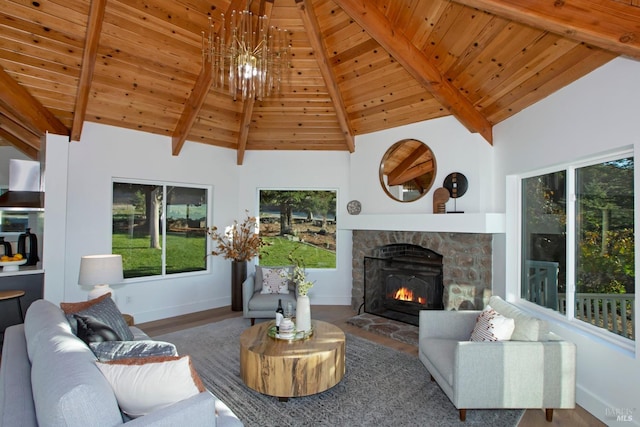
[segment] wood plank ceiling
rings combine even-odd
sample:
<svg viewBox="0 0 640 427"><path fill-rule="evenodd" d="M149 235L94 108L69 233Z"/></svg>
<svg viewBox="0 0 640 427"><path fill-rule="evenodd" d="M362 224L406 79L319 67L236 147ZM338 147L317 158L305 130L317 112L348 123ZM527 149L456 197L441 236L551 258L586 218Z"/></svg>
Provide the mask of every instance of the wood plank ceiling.
<svg viewBox="0 0 640 427"><path fill-rule="evenodd" d="M254 0L251 9L270 11L270 25L289 30L292 53L290 75L280 96L245 102L233 100L223 89L213 88L201 55L201 31L207 28L209 16L218 24L222 13L247 6L244 0L0 0L0 142L13 145L33 158L38 158L44 132L69 135L71 140L80 140L84 120L173 137L173 155L179 155L185 140L237 150L237 163L242 164L246 150L355 150L354 136L449 115L491 143L493 126L620 55L640 59L640 10L637 0L571 0L543 2L532 0Z"/></svg>

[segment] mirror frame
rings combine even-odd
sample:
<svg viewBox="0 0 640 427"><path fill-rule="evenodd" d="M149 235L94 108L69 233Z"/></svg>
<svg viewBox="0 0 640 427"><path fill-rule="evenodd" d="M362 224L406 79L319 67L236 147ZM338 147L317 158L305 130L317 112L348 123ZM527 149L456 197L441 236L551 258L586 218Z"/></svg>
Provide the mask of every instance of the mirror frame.
<svg viewBox="0 0 640 427"><path fill-rule="evenodd" d="M386 194L392 199L399 202L405 203L417 201L426 195L433 186L437 172L437 163L432 149L425 143L416 139L408 138L399 141L395 143L386 151L381 160L379 170L379 176L380 184ZM416 196L408 200L400 199L391 192L385 172L385 165L395 156L402 155L407 157L393 159L393 164L399 166L403 166L405 170L415 169L414 174L420 171L424 162L416 164L423 156L430 154L430 159L432 166L428 172L413 176L410 180L418 178L427 179L426 183L422 187L422 191ZM401 154L400 151L404 147L406 152L407 146L410 150L413 145L416 145L409 154Z"/></svg>

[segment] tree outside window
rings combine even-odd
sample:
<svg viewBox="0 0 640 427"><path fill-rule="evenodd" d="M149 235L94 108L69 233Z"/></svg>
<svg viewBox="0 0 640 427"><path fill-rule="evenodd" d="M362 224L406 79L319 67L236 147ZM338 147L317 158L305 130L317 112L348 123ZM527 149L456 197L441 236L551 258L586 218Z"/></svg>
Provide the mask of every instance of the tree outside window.
<svg viewBox="0 0 640 427"><path fill-rule="evenodd" d="M634 157L625 157L590 165L571 168L522 180L522 271L521 298L557 311L629 339L635 340L634 309L635 294L634 231ZM574 209L568 209L567 194L575 195ZM568 264L566 259L574 259L576 263ZM574 233L568 233L570 226Z"/></svg>
<svg viewBox="0 0 640 427"><path fill-rule="evenodd" d="M123 255L124 278L130 278L180 273L206 270L206 257L207 250L206 227L208 215L208 189L143 183L113 182L112 224L112 253Z"/></svg>
<svg viewBox="0 0 640 427"><path fill-rule="evenodd" d="M336 222L337 190L260 190L259 198L260 202L260 234L270 245L261 250L260 264L266 266L291 265L289 254L295 250L296 257L302 258L306 268L336 268L336 234L337 226Z"/></svg>

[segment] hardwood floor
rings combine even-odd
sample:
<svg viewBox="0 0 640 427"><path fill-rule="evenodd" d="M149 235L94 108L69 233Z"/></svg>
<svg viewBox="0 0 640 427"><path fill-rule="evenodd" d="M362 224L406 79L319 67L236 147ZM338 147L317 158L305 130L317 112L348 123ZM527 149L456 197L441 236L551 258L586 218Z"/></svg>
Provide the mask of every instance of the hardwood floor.
<svg viewBox="0 0 640 427"><path fill-rule="evenodd" d="M367 331L346 323L348 319L356 314L349 306L312 306L312 318L333 323L344 331L410 354L417 356L418 352L415 346L397 341L387 337ZM234 317L241 317L243 313L230 311L230 306L216 309L136 325L152 337ZM558 426L606 426L579 405L573 410L555 410L552 423L548 423L545 419L545 414L543 410L527 410L518 426L523 427L545 426L549 427Z"/></svg>

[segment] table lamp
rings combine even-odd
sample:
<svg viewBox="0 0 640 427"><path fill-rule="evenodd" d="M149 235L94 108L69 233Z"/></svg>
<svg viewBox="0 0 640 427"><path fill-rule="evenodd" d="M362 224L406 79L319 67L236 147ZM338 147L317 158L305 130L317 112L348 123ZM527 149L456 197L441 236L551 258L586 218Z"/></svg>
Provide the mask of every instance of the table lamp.
<svg viewBox="0 0 640 427"><path fill-rule="evenodd" d="M124 280L123 275L122 259L121 255L108 254L106 255L90 255L81 257L79 277L78 283L82 286L93 286L93 289L89 292L88 299L90 300L110 292L115 302L115 293L109 284L113 284L120 283Z"/></svg>

